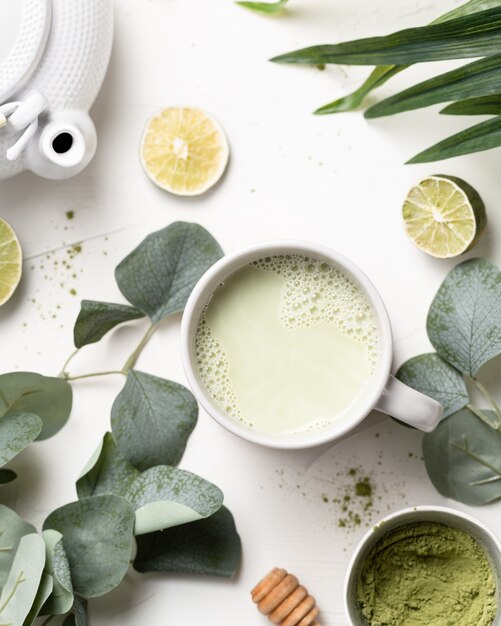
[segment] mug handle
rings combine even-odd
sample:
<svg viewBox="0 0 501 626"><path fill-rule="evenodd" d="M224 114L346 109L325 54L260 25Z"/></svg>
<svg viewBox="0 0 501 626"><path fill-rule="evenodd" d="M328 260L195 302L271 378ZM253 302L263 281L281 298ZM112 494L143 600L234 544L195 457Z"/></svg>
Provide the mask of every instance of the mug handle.
<svg viewBox="0 0 501 626"><path fill-rule="evenodd" d="M441 404L435 400L417 391L406 385L391 375L390 374L387 384L383 393L376 405L376 409L424 432L432 432L439 423L443 415L443 408Z"/></svg>

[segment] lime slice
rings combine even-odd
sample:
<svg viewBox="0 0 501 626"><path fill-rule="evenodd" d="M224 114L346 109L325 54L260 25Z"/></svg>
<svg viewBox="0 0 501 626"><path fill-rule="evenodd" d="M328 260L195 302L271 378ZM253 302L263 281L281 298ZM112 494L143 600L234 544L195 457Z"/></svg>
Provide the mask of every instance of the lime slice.
<svg viewBox="0 0 501 626"><path fill-rule="evenodd" d="M22 273L22 251L20 243L13 229L7 222L0 218L0 306L6 303L13 294L20 281Z"/></svg>
<svg viewBox="0 0 501 626"><path fill-rule="evenodd" d="M411 189L403 206L403 217L407 234L421 250L437 258L451 258L464 253L475 245L487 222L484 203L477 192L466 182L458 178L441 175L435 175L427 178Z"/></svg>
<svg viewBox="0 0 501 626"><path fill-rule="evenodd" d="M177 195L190 196L202 194L215 184L221 177L226 167L229 156L228 142L222 129L212 117L200 109L185 107L171 107L163 110L152 117L148 122L143 136L140 154L143 166L150 179L161 188Z"/></svg>

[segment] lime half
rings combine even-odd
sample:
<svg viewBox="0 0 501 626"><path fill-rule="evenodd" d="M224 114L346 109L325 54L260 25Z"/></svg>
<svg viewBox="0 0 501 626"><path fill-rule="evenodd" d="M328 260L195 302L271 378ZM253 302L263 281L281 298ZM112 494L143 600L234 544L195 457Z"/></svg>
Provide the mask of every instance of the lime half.
<svg viewBox="0 0 501 626"><path fill-rule="evenodd" d="M435 175L427 178L411 189L403 206L403 217L407 234L421 250L437 258L451 258L464 253L475 245L487 222L484 203L477 192L466 182L458 178L441 175Z"/></svg>
<svg viewBox="0 0 501 626"><path fill-rule="evenodd" d="M6 303L13 294L20 281L22 273L22 251L20 243L13 229L7 222L0 218L0 306Z"/></svg>

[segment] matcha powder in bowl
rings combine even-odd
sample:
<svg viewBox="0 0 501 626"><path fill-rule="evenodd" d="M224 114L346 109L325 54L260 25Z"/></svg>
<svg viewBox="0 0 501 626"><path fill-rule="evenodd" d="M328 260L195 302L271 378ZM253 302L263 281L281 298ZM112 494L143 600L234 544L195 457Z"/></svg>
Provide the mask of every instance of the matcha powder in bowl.
<svg viewBox="0 0 501 626"><path fill-rule="evenodd" d="M357 597L363 615L370 626L491 626L496 614L496 580L486 553L476 540L464 531L435 522L422 521L402 525L382 536L365 558L358 578Z"/></svg>
<svg viewBox="0 0 501 626"><path fill-rule="evenodd" d="M368 531L354 551L345 579L345 604L349 623L353 626L501 626L501 614L498 609L501 604L501 541L491 530L470 515L447 507L435 506L416 506L391 513Z"/></svg>

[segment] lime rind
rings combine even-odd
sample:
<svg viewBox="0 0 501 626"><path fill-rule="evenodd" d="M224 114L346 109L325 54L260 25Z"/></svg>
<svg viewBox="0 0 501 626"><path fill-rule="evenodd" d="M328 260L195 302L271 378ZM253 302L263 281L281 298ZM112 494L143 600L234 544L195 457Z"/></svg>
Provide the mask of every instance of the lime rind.
<svg viewBox="0 0 501 626"><path fill-rule="evenodd" d="M407 233L420 249L436 258L450 258L465 253L475 245L485 226L487 221L484 203L477 192L467 183L459 178L441 175L436 175L424 179L410 191L403 207L403 216Z"/></svg>
<svg viewBox="0 0 501 626"><path fill-rule="evenodd" d="M4 220L0 217L0 307L4 304L11 298L21 279L22 273L22 250L21 245L12 227Z"/></svg>

